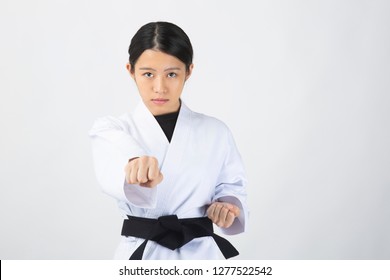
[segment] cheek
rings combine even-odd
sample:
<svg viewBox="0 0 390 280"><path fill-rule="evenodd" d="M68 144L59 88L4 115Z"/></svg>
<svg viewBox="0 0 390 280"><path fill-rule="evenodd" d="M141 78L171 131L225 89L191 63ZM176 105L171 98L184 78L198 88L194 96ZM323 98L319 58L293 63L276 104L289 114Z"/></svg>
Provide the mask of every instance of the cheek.
<svg viewBox="0 0 390 280"><path fill-rule="evenodd" d="M175 80L172 84L171 83L173 89L174 88L176 90L181 90L183 88L184 84L184 80Z"/></svg>
<svg viewBox="0 0 390 280"><path fill-rule="evenodd" d="M136 83L137 87L141 90L142 88L142 90L146 90L146 89L150 88L151 84L150 81L145 81L142 77L138 79L137 78Z"/></svg>

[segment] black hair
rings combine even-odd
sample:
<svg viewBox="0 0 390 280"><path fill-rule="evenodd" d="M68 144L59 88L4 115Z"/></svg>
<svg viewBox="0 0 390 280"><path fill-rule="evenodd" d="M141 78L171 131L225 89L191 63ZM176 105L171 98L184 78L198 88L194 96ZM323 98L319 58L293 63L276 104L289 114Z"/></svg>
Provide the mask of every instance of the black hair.
<svg viewBox="0 0 390 280"><path fill-rule="evenodd" d="M129 56L129 62L133 71L135 64L144 51L150 49L157 50L176 57L186 65L186 70L188 71L193 59L193 49L189 38L183 30L175 24L167 22L151 22L141 27L136 33L132 39L128 50Z"/></svg>

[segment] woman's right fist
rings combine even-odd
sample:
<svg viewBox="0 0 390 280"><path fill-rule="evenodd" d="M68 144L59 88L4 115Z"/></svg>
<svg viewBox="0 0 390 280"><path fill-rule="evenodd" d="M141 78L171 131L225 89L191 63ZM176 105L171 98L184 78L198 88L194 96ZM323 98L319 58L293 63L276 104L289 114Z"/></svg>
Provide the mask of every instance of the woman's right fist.
<svg viewBox="0 0 390 280"><path fill-rule="evenodd" d="M158 184L163 180L163 176L159 169L157 158L146 156L136 158L132 159L126 164L124 171L125 171L126 182L129 184L137 184L144 187L154 187Z"/></svg>

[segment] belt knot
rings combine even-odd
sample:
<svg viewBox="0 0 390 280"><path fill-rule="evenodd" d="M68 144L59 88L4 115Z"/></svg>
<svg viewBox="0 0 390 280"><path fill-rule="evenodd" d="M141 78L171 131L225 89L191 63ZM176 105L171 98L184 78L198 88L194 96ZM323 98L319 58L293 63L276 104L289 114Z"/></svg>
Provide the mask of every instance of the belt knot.
<svg viewBox="0 0 390 280"><path fill-rule="evenodd" d="M185 234L184 233L184 229L177 216L178 215L170 215L166 216L162 216L157 219L158 223L155 225L158 227L155 232L161 233L154 237L159 244L172 250L182 247L186 243L184 238Z"/></svg>

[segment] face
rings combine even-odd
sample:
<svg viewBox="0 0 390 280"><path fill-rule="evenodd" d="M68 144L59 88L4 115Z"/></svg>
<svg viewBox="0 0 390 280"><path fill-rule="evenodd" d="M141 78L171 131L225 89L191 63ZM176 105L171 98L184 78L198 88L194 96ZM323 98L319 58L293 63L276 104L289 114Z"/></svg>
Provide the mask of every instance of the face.
<svg viewBox="0 0 390 280"><path fill-rule="evenodd" d="M192 64L187 72L184 63L175 57L159 51L149 49L144 51L137 61L133 70L128 62L127 67L138 88L142 100L151 113L155 116L174 112L178 111L180 104L180 98L185 82L190 77L193 66Z"/></svg>

